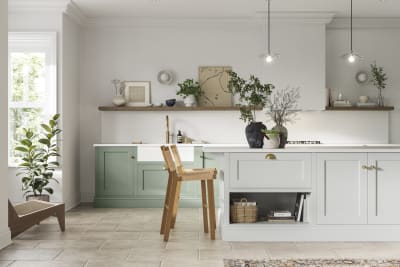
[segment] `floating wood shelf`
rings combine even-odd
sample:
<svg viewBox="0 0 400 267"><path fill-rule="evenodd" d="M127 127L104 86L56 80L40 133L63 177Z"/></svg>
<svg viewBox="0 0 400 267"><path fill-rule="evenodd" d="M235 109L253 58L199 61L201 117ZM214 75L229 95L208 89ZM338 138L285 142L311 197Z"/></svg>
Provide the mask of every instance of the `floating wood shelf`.
<svg viewBox="0 0 400 267"><path fill-rule="evenodd" d="M101 111L238 111L240 107L189 107L179 106L169 107L165 106L159 107L137 107L123 106L119 107L113 106L100 106L98 109ZM262 109L258 109L256 110L260 110Z"/></svg>
<svg viewBox="0 0 400 267"><path fill-rule="evenodd" d="M390 111L394 110L394 107L390 106L387 106L383 107L326 107L326 110L329 111Z"/></svg>

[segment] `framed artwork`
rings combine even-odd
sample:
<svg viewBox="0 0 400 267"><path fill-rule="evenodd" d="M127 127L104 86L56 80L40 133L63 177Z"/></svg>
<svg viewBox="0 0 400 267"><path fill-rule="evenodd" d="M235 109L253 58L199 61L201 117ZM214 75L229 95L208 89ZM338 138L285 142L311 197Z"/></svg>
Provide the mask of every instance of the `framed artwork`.
<svg viewBox="0 0 400 267"><path fill-rule="evenodd" d="M149 81L139 82L141 81L126 81L125 84L124 88L125 92L125 97L127 104L127 106L147 106L151 105L150 96L151 82Z"/></svg>
<svg viewBox="0 0 400 267"><path fill-rule="evenodd" d="M200 106L219 106L228 107L232 106L232 94L228 90L228 84L230 78L228 72L232 70L232 67L228 66L199 66L199 83L201 88L204 93L200 98L199 101Z"/></svg>

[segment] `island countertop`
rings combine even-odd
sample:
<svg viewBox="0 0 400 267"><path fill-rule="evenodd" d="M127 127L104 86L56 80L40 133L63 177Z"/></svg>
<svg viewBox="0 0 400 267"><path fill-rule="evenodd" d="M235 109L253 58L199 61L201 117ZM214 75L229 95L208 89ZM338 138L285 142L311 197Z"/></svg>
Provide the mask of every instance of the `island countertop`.
<svg viewBox="0 0 400 267"><path fill-rule="evenodd" d="M367 152L377 152L386 153L391 152L396 153L400 152L400 144L329 144L307 145L288 145L283 149L271 149L265 148L257 149L249 148L247 144L177 144L178 146L195 147L202 147L204 152L213 153L246 153L263 152L286 153L325 152L329 152L333 153L338 152L351 152L355 153L360 152L364 153ZM159 147L166 144L116 144L94 144L93 147L131 147L129 146L138 147Z"/></svg>

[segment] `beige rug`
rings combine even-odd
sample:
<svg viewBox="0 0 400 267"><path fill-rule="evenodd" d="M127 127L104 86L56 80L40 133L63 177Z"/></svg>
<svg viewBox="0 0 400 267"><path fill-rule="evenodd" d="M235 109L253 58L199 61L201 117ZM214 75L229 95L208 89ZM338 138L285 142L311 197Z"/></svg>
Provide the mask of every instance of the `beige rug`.
<svg viewBox="0 0 400 267"><path fill-rule="evenodd" d="M400 267L400 260L367 260L359 259L355 260L351 259L305 259L271 260L254 260L232 259L228 259L224 260L224 267L305 267L303 266L312 267L350 267L348 266L357 267Z"/></svg>

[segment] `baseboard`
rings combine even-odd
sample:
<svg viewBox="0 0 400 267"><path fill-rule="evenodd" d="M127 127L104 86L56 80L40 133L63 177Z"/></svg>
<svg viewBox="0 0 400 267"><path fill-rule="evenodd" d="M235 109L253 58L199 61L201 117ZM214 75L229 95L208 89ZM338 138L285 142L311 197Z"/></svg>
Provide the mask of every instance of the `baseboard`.
<svg viewBox="0 0 400 267"><path fill-rule="evenodd" d="M1 249L11 244L11 234L9 229L8 228L0 232L0 249Z"/></svg>

